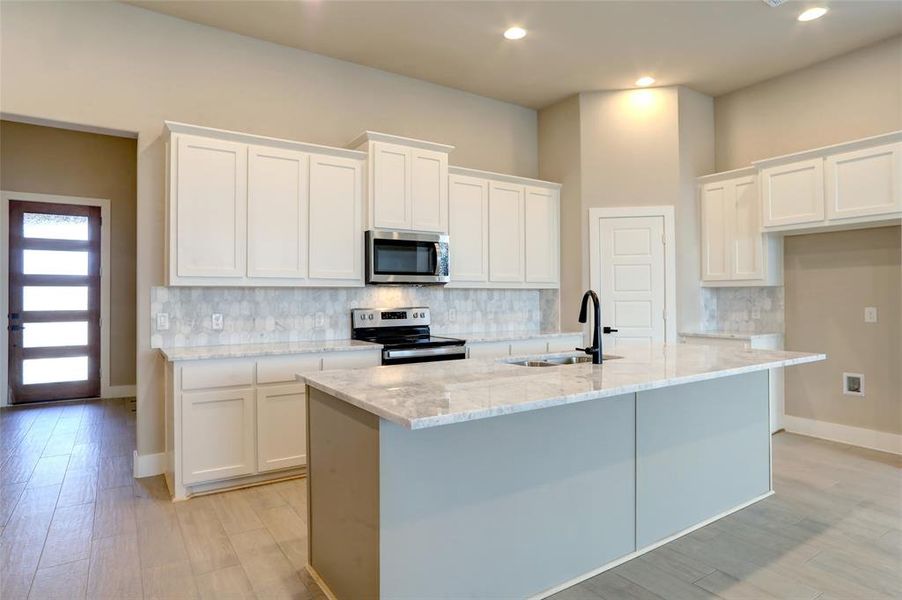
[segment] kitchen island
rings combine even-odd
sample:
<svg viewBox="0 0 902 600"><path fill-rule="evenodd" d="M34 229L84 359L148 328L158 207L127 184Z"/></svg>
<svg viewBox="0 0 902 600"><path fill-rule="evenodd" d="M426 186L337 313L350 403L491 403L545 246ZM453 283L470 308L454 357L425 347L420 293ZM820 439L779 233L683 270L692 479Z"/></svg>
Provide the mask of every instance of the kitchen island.
<svg viewBox="0 0 902 600"><path fill-rule="evenodd" d="M608 348L619 357L600 365L522 366L517 359L451 361L307 374L309 571L336 598L542 598L772 494L767 369L823 360L825 355L690 345Z"/></svg>

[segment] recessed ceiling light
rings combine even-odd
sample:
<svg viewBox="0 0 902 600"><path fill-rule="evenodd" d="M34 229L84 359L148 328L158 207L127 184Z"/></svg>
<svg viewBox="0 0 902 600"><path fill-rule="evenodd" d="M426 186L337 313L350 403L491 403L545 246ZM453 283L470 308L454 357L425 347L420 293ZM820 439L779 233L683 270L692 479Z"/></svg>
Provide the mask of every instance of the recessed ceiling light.
<svg viewBox="0 0 902 600"><path fill-rule="evenodd" d="M828 9L823 7L814 7L804 11L798 16L798 20L804 22L811 21L817 19L821 17L827 13Z"/></svg>
<svg viewBox="0 0 902 600"><path fill-rule="evenodd" d="M651 85L655 82L655 78L650 76L643 76L636 80L635 83L638 86L643 87L647 87Z"/></svg>
<svg viewBox="0 0 902 600"><path fill-rule="evenodd" d="M504 37L509 40L518 40L523 38L527 35L527 31L523 28L515 26L511 27L504 32Z"/></svg>

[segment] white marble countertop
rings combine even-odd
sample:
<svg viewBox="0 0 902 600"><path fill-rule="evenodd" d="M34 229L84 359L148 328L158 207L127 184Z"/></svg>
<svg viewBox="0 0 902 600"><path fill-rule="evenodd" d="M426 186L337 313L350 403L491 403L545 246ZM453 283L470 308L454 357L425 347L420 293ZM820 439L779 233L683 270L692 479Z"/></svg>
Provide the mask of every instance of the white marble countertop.
<svg viewBox="0 0 902 600"><path fill-rule="evenodd" d="M709 331L705 332L695 331L680 332L680 336L691 337L718 339L752 340L753 338L757 338L777 336L783 336L783 333L779 332L751 333L723 331Z"/></svg>
<svg viewBox="0 0 902 600"><path fill-rule="evenodd" d="M356 340L342 339L336 340L263 343L164 348L158 349L168 361L192 360L226 358L237 358L261 356L284 355L330 352L342 352L380 349L382 345Z"/></svg>
<svg viewBox="0 0 902 600"><path fill-rule="evenodd" d="M487 332L465 333L435 333L439 336L464 339L468 343L492 342L497 341L511 341L531 339L555 338L569 336L581 336L582 332L577 331L567 332L554 332L546 333L531 331L518 331L513 332Z"/></svg>
<svg viewBox="0 0 902 600"><path fill-rule="evenodd" d="M297 376L309 385L387 420L409 429L419 429L578 402L773 368L824 360L826 355L795 352L745 349L717 346L676 344L645 347L605 347L606 353L623 356L600 365L584 364L535 368L508 364L514 357L502 359L475 359L390 366L316 373ZM543 356L579 355L569 353Z"/></svg>

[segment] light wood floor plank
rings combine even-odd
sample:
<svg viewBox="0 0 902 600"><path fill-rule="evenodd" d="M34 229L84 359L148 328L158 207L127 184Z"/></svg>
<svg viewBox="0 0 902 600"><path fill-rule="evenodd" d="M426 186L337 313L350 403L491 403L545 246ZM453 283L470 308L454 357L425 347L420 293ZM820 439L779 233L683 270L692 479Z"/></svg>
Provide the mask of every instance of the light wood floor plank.
<svg viewBox="0 0 902 600"><path fill-rule="evenodd" d="M36 572L29 596L29 600L79 600L86 597L89 566L90 559L81 560L47 568L41 568Z"/></svg>
<svg viewBox="0 0 902 600"><path fill-rule="evenodd" d="M143 598L141 569L136 535L122 535L97 539L93 542L89 569L87 593L88 598L104 598L124 600L139 599Z"/></svg>

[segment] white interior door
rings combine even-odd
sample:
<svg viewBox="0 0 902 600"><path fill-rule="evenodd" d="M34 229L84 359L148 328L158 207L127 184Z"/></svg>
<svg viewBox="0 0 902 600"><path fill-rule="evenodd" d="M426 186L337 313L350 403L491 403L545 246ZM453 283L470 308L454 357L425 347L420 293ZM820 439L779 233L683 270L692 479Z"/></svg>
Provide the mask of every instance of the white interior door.
<svg viewBox="0 0 902 600"><path fill-rule="evenodd" d="M607 217L598 219L597 247L592 250L598 254L593 264L598 271L597 278L602 311L602 324L619 330L605 336L606 340L613 337L619 343L664 343L666 324L666 300L664 216L642 216L637 217Z"/></svg>

